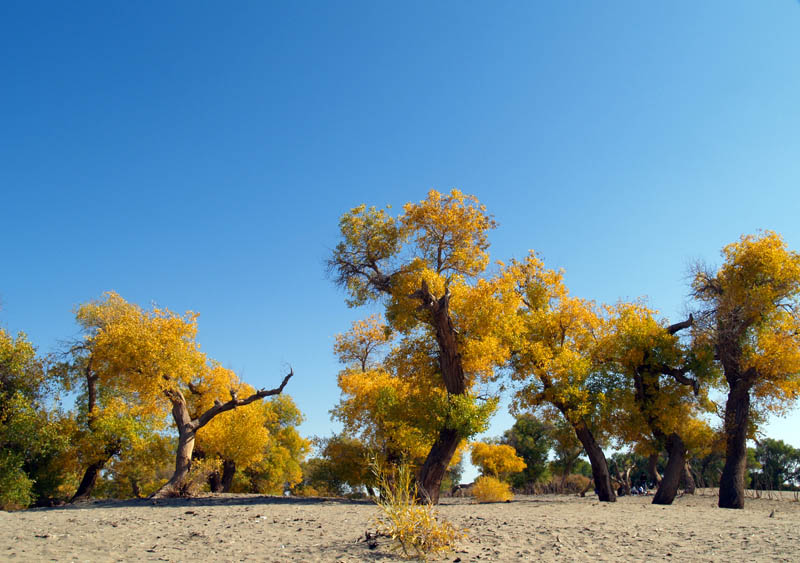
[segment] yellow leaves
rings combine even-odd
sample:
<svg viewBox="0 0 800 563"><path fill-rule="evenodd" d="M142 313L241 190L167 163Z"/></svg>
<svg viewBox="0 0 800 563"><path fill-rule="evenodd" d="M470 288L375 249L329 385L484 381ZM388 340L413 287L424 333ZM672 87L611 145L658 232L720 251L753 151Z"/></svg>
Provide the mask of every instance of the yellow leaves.
<svg viewBox="0 0 800 563"><path fill-rule="evenodd" d="M341 364L359 368L364 372L371 364L371 360L380 354L383 347L389 343L390 339L389 330L379 315L372 315L366 319L353 322L350 331L344 334L339 334L335 336L334 352Z"/></svg>
<svg viewBox="0 0 800 563"><path fill-rule="evenodd" d="M114 292L108 292L101 301L90 302L79 307L76 312L78 320L87 332L87 345L91 351L92 369L97 373L101 384L123 389L138 395L143 403L157 410L165 389L185 384L207 368L206 356L200 352L195 340L197 328L197 315L190 312L181 316L164 309L154 308L148 311L127 302Z"/></svg>
<svg viewBox="0 0 800 563"><path fill-rule="evenodd" d="M497 444L491 444L480 442L474 442L471 447L471 460L473 464L481 468L482 474L491 476L502 479L512 473L517 473L525 469L526 465L523 459L516 454L516 450L511 445Z"/></svg>
<svg viewBox="0 0 800 563"><path fill-rule="evenodd" d="M410 202L404 206L404 213L400 220L404 228L415 241L418 254L434 272L448 277L454 274L461 274L467 276L475 276L482 272L488 264L489 258L487 250L489 245L487 235L488 230L495 228L496 224L476 198L453 189L449 195L444 195L434 190L429 191L427 199L415 204Z"/></svg>
<svg viewBox="0 0 800 563"><path fill-rule="evenodd" d="M735 381L745 377L745 383L752 391L758 408L781 412L800 395L800 262L800 253L788 249L781 235L771 231L763 231L756 235L743 235L738 242L727 245L722 252L725 262L715 274L700 270L695 277L693 287L696 297L711 307L706 313L711 321L696 335L704 340L726 364L726 377Z"/></svg>
<svg viewBox="0 0 800 563"><path fill-rule="evenodd" d="M508 502L512 499L513 495L509 484L489 475L483 475L477 479L471 489L471 493L478 503Z"/></svg>
<svg viewBox="0 0 800 563"><path fill-rule="evenodd" d="M262 460L264 452L270 441L270 434L266 427L268 420L267 403L255 402L249 405L237 408L220 414L213 418L197 435L197 447L209 457L216 456L222 459L234 461L238 470L243 470Z"/></svg>

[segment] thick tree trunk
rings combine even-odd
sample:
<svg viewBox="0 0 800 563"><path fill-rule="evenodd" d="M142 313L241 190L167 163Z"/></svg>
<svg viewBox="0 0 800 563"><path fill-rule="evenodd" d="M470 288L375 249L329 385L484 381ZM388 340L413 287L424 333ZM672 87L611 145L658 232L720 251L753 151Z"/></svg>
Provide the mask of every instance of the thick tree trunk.
<svg viewBox="0 0 800 563"><path fill-rule="evenodd" d="M82 479L76 492L70 500L71 503L87 500L89 499L94 488L100 471L108 460L101 460L89 465L85 471Z"/></svg>
<svg viewBox="0 0 800 563"><path fill-rule="evenodd" d="M438 299L431 294L427 283L423 281L421 288L411 296L421 300L422 307L431 315L430 321L435 331L439 352L439 363L444 385L449 395L462 395L466 393L466 380L463 369L462 360L458 344L458 336L453 326L449 311L450 292L446 290L444 296ZM421 492L434 504L438 503L441 484L449 464L462 437L454 429L442 428L420 471L418 484Z"/></svg>
<svg viewBox="0 0 800 563"><path fill-rule="evenodd" d="M686 461L683 473L684 493L691 495L695 494L696 488L695 480L693 475L688 461Z"/></svg>
<svg viewBox="0 0 800 563"><path fill-rule="evenodd" d="M191 460L195 442L195 431L179 433L175 470L170 480L155 493L152 498L162 498L168 496L185 494L185 481L191 468Z"/></svg>
<svg viewBox="0 0 800 563"><path fill-rule="evenodd" d="M671 433L666 440L666 444L668 455L668 460L663 477L653 500L653 504L668 505L672 503L677 493L680 481L686 462L685 458L686 448L682 440L676 433Z"/></svg>
<svg viewBox="0 0 800 563"><path fill-rule="evenodd" d="M191 461L194 448L197 425L192 420L183 395L176 391L166 393L172 402L172 415L179 433L176 457L175 471L168 482L152 495L152 498L160 498L177 495L186 495L185 482L191 468Z"/></svg>
<svg viewBox="0 0 800 563"><path fill-rule="evenodd" d="M743 509L744 505L745 495L744 489L746 465L746 443L748 431L750 404L749 388L740 379L731 388L726 402L725 413L726 457L720 482L718 507L723 508Z"/></svg>
<svg viewBox="0 0 800 563"><path fill-rule="evenodd" d="M223 471L221 481L222 488L222 492L226 493L230 492L236 470L236 466L234 460L223 460Z"/></svg>
<svg viewBox="0 0 800 563"><path fill-rule="evenodd" d="M659 454L655 453L649 456L648 461L648 465L647 469L649 478L656 486L660 485L662 478L658 471L657 465Z"/></svg>
<svg viewBox="0 0 800 563"><path fill-rule="evenodd" d="M441 430L438 437L426 459L421 470L418 485L421 493L434 504L438 504L441 483L451 460L461 440L458 431L446 428Z"/></svg>
<svg viewBox="0 0 800 563"><path fill-rule="evenodd" d="M591 464L594 482L598 493L598 497L600 501L609 502L616 502L616 496L613 489L606 459L602 450L585 422L582 421L574 426L577 437L583 445Z"/></svg>
<svg viewBox="0 0 800 563"><path fill-rule="evenodd" d="M88 466L76 492L70 501L72 503L89 499L94 488L100 471L113 456L120 453L121 447L118 441L106 446L104 453L105 458L96 461Z"/></svg>

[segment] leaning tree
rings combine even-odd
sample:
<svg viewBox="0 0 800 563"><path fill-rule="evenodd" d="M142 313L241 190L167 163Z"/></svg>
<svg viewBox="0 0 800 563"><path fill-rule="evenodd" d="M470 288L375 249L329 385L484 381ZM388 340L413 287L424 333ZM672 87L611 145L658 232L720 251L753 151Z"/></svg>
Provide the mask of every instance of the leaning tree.
<svg viewBox="0 0 800 563"><path fill-rule="evenodd" d="M79 315L102 317L105 310L113 310L115 314L107 316L107 322L98 325L87 340L91 342L91 365L99 386L117 389L138 401L133 407L137 412L166 414L169 409L178 434L175 470L170 480L153 495L158 496L183 493L191 464L197 433L218 415L269 396L280 394L293 374L291 369L277 388L252 391L241 383L233 372L224 368L201 352L196 341L197 315L193 313L178 315L166 309L155 308L146 310L127 302L115 293L109 292L103 299L86 304L79 308ZM211 406L193 412L186 396L198 388L224 389L225 393L214 398Z"/></svg>
<svg viewBox="0 0 800 563"><path fill-rule="evenodd" d="M655 473L652 455L666 449L668 457L663 477L658 480L658 490L653 500L653 504L671 504L676 496L681 478L685 476L687 469L686 453L703 411L709 404L706 395L709 381L714 375L711 358L697 353L679 338L680 332L691 327L693 320L691 314L687 320L669 325L656 319L655 312L639 302L628 303L622 302L613 307L604 347L608 365L608 382L610 387L616 387L615 427L620 438L624 443L636 443L651 454L650 474Z"/></svg>
<svg viewBox="0 0 800 563"><path fill-rule="evenodd" d="M432 384L440 390L440 400L430 406L444 421L420 471L418 482L421 490L434 502L438 501L440 484L460 442L482 426L474 419L484 417L487 410L476 403L475 384L493 377L495 367L503 364L509 353L498 333L507 318L503 277L485 277L489 262L487 233L496 224L477 199L455 190L445 195L432 190L424 201L406 204L402 213L395 218L384 210L359 206L344 214L340 221L341 238L329 261L330 271L336 283L347 290L351 307L370 302L382 302L389 327L403 338L435 344L427 347L435 356Z"/></svg>
<svg viewBox="0 0 800 563"><path fill-rule="evenodd" d="M512 343L511 365L513 370L512 378L520 384L515 394L516 407L520 409L537 409L547 405L559 411L572 428L590 460L595 487L601 501L614 502L616 498L602 444L608 433L606 412L609 405L602 383L602 358L599 354L599 347L607 324L600 310L593 302L571 296L563 282L563 272L546 269L540 259L532 251L524 262L513 261L506 271L520 299L515 317L517 325L507 334Z"/></svg>

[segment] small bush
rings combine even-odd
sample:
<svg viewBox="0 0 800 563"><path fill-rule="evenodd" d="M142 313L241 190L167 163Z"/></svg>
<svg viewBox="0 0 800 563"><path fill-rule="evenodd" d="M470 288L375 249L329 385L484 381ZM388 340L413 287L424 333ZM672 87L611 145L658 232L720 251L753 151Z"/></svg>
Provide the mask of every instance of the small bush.
<svg viewBox="0 0 800 563"><path fill-rule="evenodd" d="M418 490L412 479L411 472L407 465L403 464L390 476L377 464L373 462L373 472L376 478L380 494L375 501L384 514L377 519L378 533L389 537L395 541L397 550L401 551L405 557L412 557L417 559L426 560L428 556L451 551L456 541L466 535L447 520L439 520L431 502L418 503Z"/></svg>
<svg viewBox="0 0 800 563"><path fill-rule="evenodd" d="M591 480L587 477L577 474L569 474L564 485L563 492L571 494L578 494L585 490Z"/></svg>
<svg viewBox="0 0 800 563"><path fill-rule="evenodd" d="M490 476L483 476L478 478L472 488L472 494L479 503L500 502L505 502L513 498L511 491L510 485Z"/></svg>

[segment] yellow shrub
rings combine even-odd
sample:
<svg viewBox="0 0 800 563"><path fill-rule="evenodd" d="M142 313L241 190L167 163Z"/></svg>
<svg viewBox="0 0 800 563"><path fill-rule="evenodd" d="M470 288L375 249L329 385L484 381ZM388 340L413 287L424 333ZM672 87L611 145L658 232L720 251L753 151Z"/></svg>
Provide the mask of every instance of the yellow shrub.
<svg viewBox="0 0 800 563"><path fill-rule="evenodd" d="M472 488L472 494L479 503L498 502L504 502L510 500L514 497L511 492L510 485L490 476L483 476L478 478Z"/></svg>
<svg viewBox="0 0 800 563"><path fill-rule="evenodd" d="M391 476L374 463L373 469L380 492L376 502L384 514L377 519L378 533L389 537L396 542L396 549L402 551L404 556L424 560L429 556L452 550L456 540L465 537L464 533L446 520L439 520L431 502L419 503L417 487L412 481L411 471L404 463Z"/></svg>

